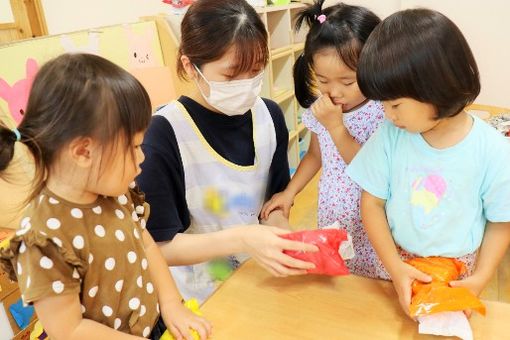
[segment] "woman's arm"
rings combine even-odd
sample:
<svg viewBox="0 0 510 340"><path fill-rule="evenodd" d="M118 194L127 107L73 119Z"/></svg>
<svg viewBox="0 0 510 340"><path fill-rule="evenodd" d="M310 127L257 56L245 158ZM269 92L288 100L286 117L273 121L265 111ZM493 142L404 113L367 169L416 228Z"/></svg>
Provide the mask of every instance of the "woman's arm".
<svg viewBox="0 0 510 340"><path fill-rule="evenodd" d="M79 296L78 294L66 294L64 295L48 297L34 302L35 311L45 330L49 337L54 340L103 339L117 339L121 340L140 339L144 338L117 331L93 320L82 318Z"/></svg>
<svg viewBox="0 0 510 340"><path fill-rule="evenodd" d="M286 240L278 236L289 232L279 228L257 225L246 225L244 226L234 226L225 230L203 234L192 234L180 233L176 235L172 241L158 243L159 246L168 265L172 266L189 265L204 262L216 258L239 253L248 253L263 267L275 276L281 276L305 274L307 269L315 268L314 264L298 260L284 254L282 250L292 250L308 252L313 252L319 250L315 246L301 242Z"/></svg>

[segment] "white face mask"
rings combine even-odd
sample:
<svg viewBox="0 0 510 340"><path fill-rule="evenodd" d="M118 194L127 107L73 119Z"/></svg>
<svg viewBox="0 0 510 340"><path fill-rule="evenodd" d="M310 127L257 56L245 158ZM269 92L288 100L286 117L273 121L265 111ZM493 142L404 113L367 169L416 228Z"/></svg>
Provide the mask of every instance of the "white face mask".
<svg viewBox="0 0 510 340"><path fill-rule="evenodd" d="M253 78L249 79L236 80L220 82L218 81L208 81L195 64L195 68L209 86L209 96L205 96L202 90L198 84L197 85L202 95L207 103L224 114L229 116L242 115L244 114L253 107L261 91L262 86L263 72Z"/></svg>

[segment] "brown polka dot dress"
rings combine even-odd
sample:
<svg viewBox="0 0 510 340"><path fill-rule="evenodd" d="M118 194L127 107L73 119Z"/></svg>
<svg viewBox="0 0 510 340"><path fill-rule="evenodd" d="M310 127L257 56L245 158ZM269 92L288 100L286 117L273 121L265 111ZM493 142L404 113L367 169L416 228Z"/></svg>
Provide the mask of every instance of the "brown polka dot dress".
<svg viewBox="0 0 510 340"><path fill-rule="evenodd" d="M79 294L83 317L96 321L125 333L148 337L159 316L159 308L155 288L151 280L142 239L142 234L149 211L149 206L144 202L142 194L134 190L117 198L100 196L93 204L81 205L68 202L45 189L30 204L21 221L21 227L11 241L8 249L2 250L0 260L3 266L19 284L24 302L29 303L48 297L65 294Z"/></svg>

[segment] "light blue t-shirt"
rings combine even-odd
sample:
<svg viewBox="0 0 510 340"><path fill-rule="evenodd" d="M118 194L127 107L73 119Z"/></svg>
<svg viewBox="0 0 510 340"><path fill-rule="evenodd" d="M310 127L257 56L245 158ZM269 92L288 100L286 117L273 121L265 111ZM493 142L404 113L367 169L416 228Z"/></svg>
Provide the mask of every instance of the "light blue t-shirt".
<svg viewBox="0 0 510 340"><path fill-rule="evenodd" d="M368 140L347 169L347 174L366 191L379 198L386 200L386 213L393 238L397 245L410 252L419 256L434 256L459 257L473 252L479 248L482 240L487 220L493 222L510 222L510 142L494 129L475 116L472 129L464 139L453 147L441 150L431 147L420 134L414 134L398 128L386 120L375 134Z"/></svg>

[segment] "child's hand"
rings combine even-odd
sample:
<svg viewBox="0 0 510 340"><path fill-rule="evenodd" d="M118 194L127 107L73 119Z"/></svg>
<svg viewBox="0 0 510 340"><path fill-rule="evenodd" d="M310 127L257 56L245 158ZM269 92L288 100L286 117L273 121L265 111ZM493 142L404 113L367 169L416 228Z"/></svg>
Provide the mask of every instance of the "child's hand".
<svg viewBox="0 0 510 340"><path fill-rule="evenodd" d="M267 219L270 213L275 210L280 209L282 210L283 214L286 218L289 218L290 209L294 202L294 197L296 196L291 193L286 191L281 192L273 195L272 198L263 205L260 215L263 220Z"/></svg>
<svg viewBox="0 0 510 340"><path fill-rule="evenodd" d="M410 308L412 293L412 284L414 280L416 280L427 283L433 279L426 274L418 270L412 266L402 261L400 261L396 268L392 271L391 276L395 289L399 298L399 301L405 313L410 316L409 308Z"/></svg>
<svg viewBox="0 0 510 340"><path fill-rule="evenodd" d="M169 330L177 340L184 339L189 340L193 340L191 330L195 330L200 335L200 339L207 339L211 333L212 325L204 318L194 314L188 309L183 306L179 301L173 301L160 304L161 310L161 315L165 324Z"/></svg>
<svg viewBox="0 0 510 340"><path fill-rule="evenodd" d="M331 98L327 95L323 95L317 99L311 107L312 112L318 121L329 131L331 131L339 127L343 127L343 114L342 105L336 105L332 102Z"/></svg>
<svg viewBox="0 0 510 340"><path fill-rule="evenodd" d="M474 274L462 280L452 281L448 284L452 287L464 287L468 289L474 294L477 296L479 296L483 290L485 286L485 281L480 277L475 274ZM471 317L472 311L470 310L465 310L464 313L465 313L467 317Z"/></svg>

